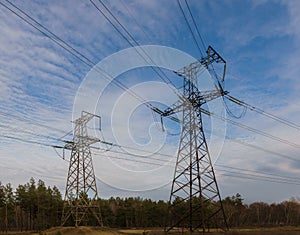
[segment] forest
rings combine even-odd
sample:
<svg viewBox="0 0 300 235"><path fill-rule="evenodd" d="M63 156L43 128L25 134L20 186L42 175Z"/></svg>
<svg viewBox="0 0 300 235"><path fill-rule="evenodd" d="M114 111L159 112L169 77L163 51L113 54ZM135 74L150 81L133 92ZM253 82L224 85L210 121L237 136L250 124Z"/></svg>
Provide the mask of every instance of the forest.
<svg viewBox="0 0 300 235"><path fill-rule="evenodd" d="M0 227L1 231L5 231L16 230L20 231L31 230L40 231L55 226L59 226L61 221L61 216L64 202L61 193L56 186L51 187L46 185L41 179L36 182L33 178L27 183L19 186L14 190L10 184L2 185L0 182ZM296 198L292 198L288 201L284 201L280 203L274 203L270 204L262 202L255 202L248 205L243 203L243 199L240 194L233 195L222 200L229 227L264 227L294 225L300 225L300 203ZM104 226L116 228L136 228L159 227L164 227L166 221L163 219L168 217L168 203L162 200L154 201L150 199L134 198L114 198L112 197L108 199L99 199ZM95 225L92 219L89 225Z"/></svg>

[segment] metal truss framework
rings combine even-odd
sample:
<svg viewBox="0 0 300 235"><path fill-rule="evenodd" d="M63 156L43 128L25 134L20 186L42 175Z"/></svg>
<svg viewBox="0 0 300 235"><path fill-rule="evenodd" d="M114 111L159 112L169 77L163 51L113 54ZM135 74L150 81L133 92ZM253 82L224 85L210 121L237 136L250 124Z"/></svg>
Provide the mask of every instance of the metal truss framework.
<svg viewBox="0 0 300 235"><path fill-rule="evenodd" d="M70 144L66 145L66 148L71 149L71 155L68 172L62 219L62 225L66 224L71 216L75 222L75 227L80 226L83 222L88 220L88 216L92 215L99 225L102 226L102 220L100 206L97 200L98 199L98 195L95 176L92 161L92 157L90 147L90 145L99 141L99 139L90 137L88 136L87 127L87 123L93 118L98 116L83 111L80 118L76 119L73 124L75 124L73 142Z"/></svg>
<svg viewBox="0 0 300 235"><path fill-rule="evenodd" d="M172 106L165 110L162 116L168 116L177 112L182 112L182 129L173 181L171 190L169 214L170 217L169 222L170 227L166 227L166 232L176 228L188 229L190 232L201 229L203 233L209 231L209 228L220 228L226 231L228 228L216 178L204 133L201 114L201 106L207 102L228 93L220 89L212 91L199 92L197 85L197 78L203 67L208 65L207 60L193 63L177 74L184 78L183 98Z"/></svg>

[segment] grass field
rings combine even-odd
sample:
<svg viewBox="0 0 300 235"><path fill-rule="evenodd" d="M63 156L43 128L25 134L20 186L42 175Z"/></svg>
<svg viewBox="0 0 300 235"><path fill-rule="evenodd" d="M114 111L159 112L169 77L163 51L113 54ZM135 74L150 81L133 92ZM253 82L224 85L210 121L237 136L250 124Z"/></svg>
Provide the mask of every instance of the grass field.
<svg viewBox="0 0 300 235"><path fill-rule="evenodd" d="M11 235L164 235L164 231L160 229L121 229L123 230L118 229L114 229L94 227L83 227L76 228L72 227L55 227L39 233L35 232L34 233L30 232L20 232L16 233L12 232L8 232L7 234ZM262 228L240 229L232 229L225 233L215 232L207 233L213 235L219 235L223 234L230 235L300 235L300 227L278 227L276 228ZM171 235L173 234L175 235L182 233L172 232ZM192 234L198 235L203 234L196 232ZM1 234L6 234L6 233L0 233Z"/></svg>

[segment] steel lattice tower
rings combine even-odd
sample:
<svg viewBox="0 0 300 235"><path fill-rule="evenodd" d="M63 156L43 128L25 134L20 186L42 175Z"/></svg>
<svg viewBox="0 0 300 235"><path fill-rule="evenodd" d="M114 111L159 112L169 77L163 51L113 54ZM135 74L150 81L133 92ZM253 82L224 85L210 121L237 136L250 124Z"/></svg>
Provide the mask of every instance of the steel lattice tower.
<svg viewBox="0 0 300 235"><path fill-rule="evenodd" d="M84 221L88 219L88 215L93 215L99 225L102 226L102 220L98 198L95 176L92 161L92 157L90 147L90 145L99 141L99 139L90 137L88 136L87 127L87 123L94 117L99 117L97 116L83 111L80 118L76 119L74 122L74 130L73 143L66 145L66 148L71 149L71 155L67 179L64 206L62 216L62 226L66 223L71 216L74 219L76 228Z"/></svg>
<svg viewBox="0 0 300 235"><path fill-rule="evenodd" d="M165 111L161 116L168 116L177 112L182 112L182 129L177 157L177 159L170 197L169 220L169 227L165 227L167 232L175 228L186 228L191 232L197 229L202 230L203 234L211 228L221 228L226 231L228 228L224 211L222 204L218 186L207 144L203 128L201 106L209 101L228 93L220 89L212 91L201 92L198 90L197 79L198 75L204 67L203 64L207 66L213 60L212 54L217 59L224 61L212 48L207 51L208 57L199 62L193 63L182 71L176 73L184 78L183 97L176 103Z"/></svg>

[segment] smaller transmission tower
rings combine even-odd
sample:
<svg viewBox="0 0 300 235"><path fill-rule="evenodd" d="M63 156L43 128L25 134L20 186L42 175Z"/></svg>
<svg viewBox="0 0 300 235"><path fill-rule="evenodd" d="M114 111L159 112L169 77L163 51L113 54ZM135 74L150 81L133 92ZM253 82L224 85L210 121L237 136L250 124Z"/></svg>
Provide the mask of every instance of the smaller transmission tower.
<svg viewBox="0 0 300 235"><path fill-rule="evenodd" d="M102 226L102 220L98 198L95 175L93 167L90 146L91 145L99 141L99 139L88 136L87 127L88 122L95 117L100 119L100 117L90 113L82 111L81 117L74 121L75 126L74 131L73 142L64 147L71 150L71 155L67 179L66 188L62 218L62 226L66 224L71 217L75 223L75 227L80 226L85 221L92 217L95 219L98 225Z"/></svg>

